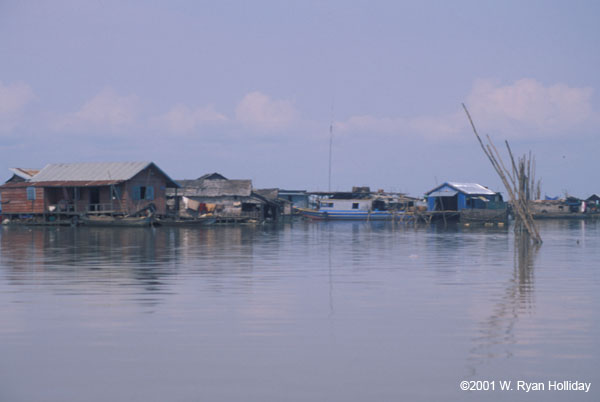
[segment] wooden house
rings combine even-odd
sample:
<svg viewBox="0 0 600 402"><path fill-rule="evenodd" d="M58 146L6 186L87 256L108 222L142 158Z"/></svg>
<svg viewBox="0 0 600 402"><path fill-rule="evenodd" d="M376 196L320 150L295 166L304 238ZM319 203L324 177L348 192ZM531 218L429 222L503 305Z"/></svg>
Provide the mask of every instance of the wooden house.
<svg viewBox="0 0 600 402"><path fill-rule="evenodd" d="M229 219L233 221L246 219L267 220L277 220L281 213L280 204L253 191L252 180L230 180L217 173L212 173L193 180L178 180L179 187L167 190L167 194L170 212L184 218L192 218L205 213L210 213L223 220Z"/></svg>
<svg viewBox="0 0 600 402"><path fill-rule="evenodd" d="M121 163L108 162L104 163L72 163L51 164L24 181L9 181L0 187L0 193L2 201L2 213L5 218L33 217L66 217L76 215L96 214L117 215L132 215L145 209L152 209L159 215L166 214L166 189L179 186L173 180L152 162L125 162Z"/></svg>

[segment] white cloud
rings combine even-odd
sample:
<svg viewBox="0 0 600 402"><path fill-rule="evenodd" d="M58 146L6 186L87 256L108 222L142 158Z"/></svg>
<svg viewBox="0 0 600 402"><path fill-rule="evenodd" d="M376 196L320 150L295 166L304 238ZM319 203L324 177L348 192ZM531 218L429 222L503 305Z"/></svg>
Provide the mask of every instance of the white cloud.
<svg viewBox="0 0 600 402"><path fill-rule="evenodd" d="M91 130L102 130L115 131L133 126L136 122L138 111L138 97L134 95L126 96L121 96L111 88L106 88L88 101L84 103L78 111L60 117L55 121L54 128L58 130L75 131L82 130L86 131Z"/></svg>
<svg viewBox="0 0 600 402"><path fill-rule="evenodd" d="M0 80L0 132L8 132L14 128L19 122L22 116L23 108L35 98L33 91L28 85L21 83L10 84L4 85Z"/></svg>
<svg viewBox="0 0 600 402"><path fill-rule="evenodd" d="M291 102L286 100L272 100L269 96L257 91L246 95L238 105L236 109L236 119L244 125L248 127L270 130L275 130L285 128L295 121L298 114L295 108Z"/></svg>
<svg viewBox="0 0 600 402"><path fill-rule="evenodd" d="M543 136L556 134L591 123L595 120L591 100L593 90L589 88L575 88L562 84L545 86L533 79L521 79L510 85L498 86L488 80L478 80L467 98L467 105L477 123L512 136Z"/></svg>
<svg viewBox="0 0 600 402"><path fill-rule="evenodd" d="M193 109L183 104L177 104L171 108L168 112L151 120L151 124L166 129L171 132L180 133L188 133L193 131L203 124L210 123L214 123L227 121L227 117L217 112L212 105Z"/></svg>
<svg viewBox="0 0 600 402"><path fill-rule="evenodd" d="M478 129L484 133L496 134L504 138L537 138L560 135L566 132L573 134L573 129L598 129L599 117L597 112L593 110L591 99L593 91L591 88L576 88L561 84L545 86L533 79L521 79L510 85L501 86L487 80L477 80L467 98L466 104ZM461 107L457 104L457 111L449 114L411 117L375 117L370 115L354 116L343 122L336 123L336 127L341 133L392 134L412 136L416 135L429 139L453 139L472 135L468 121Z"/></svg>

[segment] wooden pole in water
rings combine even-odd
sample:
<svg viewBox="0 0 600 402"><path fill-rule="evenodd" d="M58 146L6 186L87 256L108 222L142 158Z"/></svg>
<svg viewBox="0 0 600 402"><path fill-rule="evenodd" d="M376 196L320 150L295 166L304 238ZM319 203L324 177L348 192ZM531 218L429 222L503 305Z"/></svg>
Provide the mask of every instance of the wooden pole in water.
<svg viewBox="0 0 600 402"><path fill-rule="evenodd" d="M535 243L541 244L542 240L528 207L529 181L529 176L525 174L527 161L526 155L521 161L520 159L518 170L511 150L507 140L505 141L509 154L511 160L513 175L506 168L498 151L488 134L487 138L489 143L485 146L477 131L470 114L463 102L463 107L476 137L482 149L504 184L516 213L515 226L515 230L523 231L523 226ZM531 155L529 160L531 164Z"/></svg>

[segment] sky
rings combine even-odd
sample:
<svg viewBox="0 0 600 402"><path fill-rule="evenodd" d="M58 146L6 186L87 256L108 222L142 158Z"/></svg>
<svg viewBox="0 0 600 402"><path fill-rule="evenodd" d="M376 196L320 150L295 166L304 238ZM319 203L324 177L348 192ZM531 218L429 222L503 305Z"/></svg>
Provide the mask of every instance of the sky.
<svg viewBox="0 0 600 402"><path fill-rule="evenodd" d="M542 181L542 194L586 196L600 192L598 161L600 146L600 24L600 2L594 1L250 1L24 1L0 0L0 179L11 177L10 167L41 168L50 163L97 161L153 161L174 179L193 179L209 172L219 172L231 179L252 179L255 188L328 190L330 125L333 130L331 189L343 191L359 185L418 196L446 181L477 182L498 192L505 189L477 143L460 103L466 104L481 135L489 135L506 159L503 143L507 139L516 155L532 152L536 160L536 177Z"/></svg>

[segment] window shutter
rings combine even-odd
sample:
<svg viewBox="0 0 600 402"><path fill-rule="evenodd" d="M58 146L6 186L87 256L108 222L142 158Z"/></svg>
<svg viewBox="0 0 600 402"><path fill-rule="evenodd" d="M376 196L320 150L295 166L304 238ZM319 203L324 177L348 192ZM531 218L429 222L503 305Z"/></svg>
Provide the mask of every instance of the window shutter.
<svg viewBox="0 0 600 402"><path fill-rule="evenodd" d="M35 200L36 198L36 194L35 187L27 187L26 192L27 190L27 200Z"/></svg>
<svg viewBox="0 0 600 402"><path fill-rule="evenodd" d="M154 187L152 186L148 186L146 189L146 200L154 200Z"/></svg>
<svg viewBox="0 0 600 402"><path fill-rule="evenodd" d="M141 197L141 191L140 186L134 186L133 188L133 192L132 197L134 201L139 201Z"/></svg>

